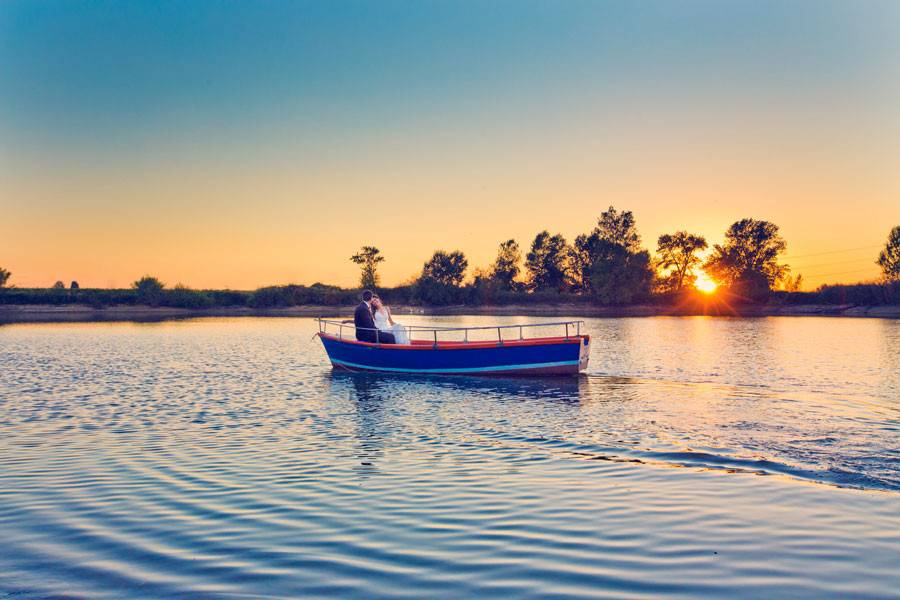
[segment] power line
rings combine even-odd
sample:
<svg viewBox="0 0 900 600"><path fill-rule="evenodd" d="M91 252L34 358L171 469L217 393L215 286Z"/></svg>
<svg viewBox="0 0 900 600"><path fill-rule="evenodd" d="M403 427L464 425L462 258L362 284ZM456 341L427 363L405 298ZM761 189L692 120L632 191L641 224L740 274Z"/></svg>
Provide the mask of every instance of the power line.
<svg viewBox="0 0 900 600"><path fill-rule="evenodd" d="M870 272L870 269L859 269L855 270L829 273L824 274L812 275L808 277L806 275L801 273L805 279L811 279L829 277L848 274L866 272Z"/></svg>
<svg viewBox="0 0 900 600"><path fill-rule="evenodd" d="M783 258L788 259L804 258L809 257L818 256L848 252L856 251L866 249L880 248L882 245L872 245L868 246L865 246L840 250L836 250L802 255L794 255L796 256L787 255Z"/></svg>
<svg viewBox="0 0 900 600"><path fill-rule="evenodd" d="M867 264L876 265L875 261L870 261L866 259L857 259L859 260L844 261L840 261L829 263L822 263L803 266L798 266L793 264L789 264L792 271L805 271L810 270L814 272L818 269L831 267L839 265L862 265L863 263Z"/></svg>

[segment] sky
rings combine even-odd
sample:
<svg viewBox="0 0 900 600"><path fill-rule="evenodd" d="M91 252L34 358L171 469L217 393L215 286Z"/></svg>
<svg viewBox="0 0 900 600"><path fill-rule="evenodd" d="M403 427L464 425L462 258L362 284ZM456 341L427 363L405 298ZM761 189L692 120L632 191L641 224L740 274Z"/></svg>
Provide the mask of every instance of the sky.
<svg viewBox="0 0 900 600"><path fill-rule="evenodd" d="M726 227L743 217L778 223L788 244L786 260L812 286L869 279L879 274L873 262L900 212L900 2L760 1L506 1L138 2L3 0L0 14L0 265L14 273L10 283L24 288L78 280L82 287L125 287L145 273L196 288L250 289L271 284L324 282L352 286L360 270L348 259L364 243L383 250L382 283L391 286L411 279L435 249L464 251L472 268L489 265L501 241L514 237L525 248L543 228L572 238L591 229L608 205L634 212L643 242L652 251L660 234L685 229L721 243Z"/></svg>

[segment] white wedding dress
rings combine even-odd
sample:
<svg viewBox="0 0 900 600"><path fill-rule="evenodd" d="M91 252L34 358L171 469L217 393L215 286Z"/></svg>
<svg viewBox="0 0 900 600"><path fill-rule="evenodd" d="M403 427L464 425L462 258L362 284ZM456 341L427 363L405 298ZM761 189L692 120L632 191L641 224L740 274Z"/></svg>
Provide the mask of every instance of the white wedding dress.
<svg viewBox="0 0 900 600"><path fill-rule="evenodd" d="M393 334L397 344L409 344L409 337L406 329L403 325L396 323L392 326L386 309L382 308L373 313L374 322L377 329L383 332Z"/></svg>

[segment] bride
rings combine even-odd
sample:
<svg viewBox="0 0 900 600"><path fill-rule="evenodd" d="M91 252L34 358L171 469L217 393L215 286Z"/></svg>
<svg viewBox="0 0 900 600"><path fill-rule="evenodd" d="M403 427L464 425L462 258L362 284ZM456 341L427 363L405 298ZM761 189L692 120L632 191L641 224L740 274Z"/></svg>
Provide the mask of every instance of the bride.
<svg viewBox="0 0 900 600"><path fill-rule="evenodd" d="M397 344L410 344L409 337L406 328L402 325L393 321L390 309L381 300L378 296L373 296L372 303L374 323L379 330L384 332L393 334Z"/></svg>

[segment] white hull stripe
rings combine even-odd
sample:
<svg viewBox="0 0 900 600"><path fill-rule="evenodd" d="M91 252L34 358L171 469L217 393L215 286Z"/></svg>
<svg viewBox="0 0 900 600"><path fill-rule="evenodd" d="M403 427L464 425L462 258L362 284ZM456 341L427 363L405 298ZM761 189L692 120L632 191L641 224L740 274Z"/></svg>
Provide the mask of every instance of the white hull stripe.
<svg viewBox="0 0 900 600"><path fill-rule="evenodd" d="M330 359L333 364L356 369L394 372L415 373L469 373L526 370L564 366L574 366L577 368L579 364L579 360L541 363L535 363L520 365L506 365L479 367L457 368L416 369L408 368L378 367L358 364L335 359Z"/></svg>

